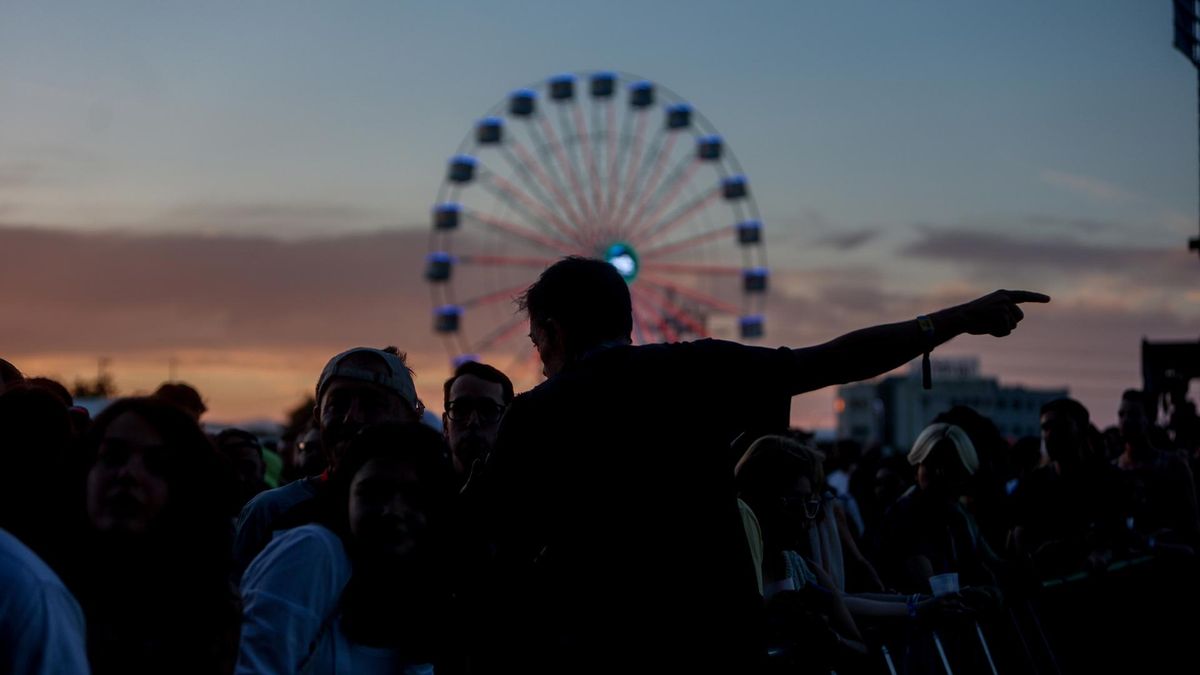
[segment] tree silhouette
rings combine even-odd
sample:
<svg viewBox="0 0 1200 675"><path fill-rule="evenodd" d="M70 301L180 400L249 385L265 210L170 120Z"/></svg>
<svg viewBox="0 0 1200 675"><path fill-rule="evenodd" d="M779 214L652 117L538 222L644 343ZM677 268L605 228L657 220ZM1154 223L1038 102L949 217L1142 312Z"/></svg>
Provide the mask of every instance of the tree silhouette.
<svg viewBox="0 0 1200 675"><path fill-rule="evenodd" d="M106 372L100 372L95 378L90 380L80 377L76 378L72 387L72 393L73 397L92 398L113 398L117 396L118 391L112 376Z"/></svg>

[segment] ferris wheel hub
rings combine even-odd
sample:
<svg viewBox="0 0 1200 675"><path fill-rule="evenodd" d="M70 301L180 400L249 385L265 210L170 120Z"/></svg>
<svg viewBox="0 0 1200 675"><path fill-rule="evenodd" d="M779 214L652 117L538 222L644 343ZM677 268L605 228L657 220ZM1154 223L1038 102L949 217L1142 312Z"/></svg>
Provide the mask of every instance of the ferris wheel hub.
<svg viewBox="0 0 1200 675"><path fill-rule="evenodd" d="M616 269L628 283L632 283L637 276L640 268L639 258L634 248L625 242L614 242L604 250L603 258Z"/></svg>

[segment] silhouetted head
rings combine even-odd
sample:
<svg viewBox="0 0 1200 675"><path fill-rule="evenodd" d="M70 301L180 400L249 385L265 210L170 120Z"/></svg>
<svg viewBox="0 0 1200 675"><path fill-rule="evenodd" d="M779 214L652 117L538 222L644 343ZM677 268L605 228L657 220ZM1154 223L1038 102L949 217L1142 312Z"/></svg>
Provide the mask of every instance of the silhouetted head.
<svg viewBox="0 0 1200 675"><path fill-rule="evenodd" d="M979 460L971 440L965 432L957 426L943 423L934 423L924 429L914 443L908 455L909 464L917 467L917 484L922 490L946 499L957 499L963 492L969 478L979 470Z"/></svg>
<svg viewBox="0 0 1200 675"><path fill-rule="evenodd" d="M320 430L315 426L308 427L298 436L293 444L291 462L294 474L298 477L316 476L321 473L329 466L322 446Z"/></svg>
<svg viewBox="0 0 1200 675"><path fill-rule="evenodd" d="M45 537L63 538L61 516L75 503L73 498L78 493L74 430L67 410L55 395L45 390L21 384L0 395L0 461L4 469L0 472L0 526L9 530L36 550Z"/></svg>
<svg viewBox="0 0 1200 675"><path fill-rule="evenodd" d="M1014 477L1020 478L1034 471L1041 463L1041 443L1039 437L1028 436L1018 439L1010 448L1010 464L1012 468Z"/></svg>
<svg viewBox="0 0 1200 675"><path fill-rule="evenodd" d="M0 358L0 394L3 394L7 389L24 380L24 376L15 366L5 359Z"/></svg>
<svg viewBox="0 0 1200 675"><path fill-rule="evenodd" d="M87 478L87 515L92 528L99 533L135 537L164 534L174 539L186 537L197 542L219 540L228 528L227 504L230 488L227 471L208 438L189 414L175 406L155 397L119 399L98 415L89 433L88 445L92 452L92 462Z"/></svg>
<svg viewBox="0 0 1200 675"><path fill-rule="evenodd" d="M235 428L229 428L220 432L214 440L218 451L226 458L232 471L235 492L234 503L238 510L255 495L267 488L265 482L266 466L261 443L257 436L251 432Z"/></svg>
<svg viewBox="0 0 1200 675"><path fill-rule="evenodd" d="M501 416L515 395L510 378L492 366L472 361L459 365L453 376L446 381L444 387L444 399L443 430L449 445L455 471L461 475L468 473L474 461L484 458L494 446Z"/></svg>
<svg viewBox="0 0 1200 675"><path fill-rule="evenodd" d="M207 409L198 391L190 385L182 382L163 383L151 396L169 403L189 414L194 420L198 421Z"/></svg>
<svg viewBox="0 0 1200 675"><path fill-rule="evenodd" d="M1118 425L1123 439L1128 443L1139 443L1147 437L1150 425L1145 406L1145 398L1141 390L1130 389L1123 392L1118 411Z"/></svg>
<svg viewBox="0 0 1200 675"><path fill-rule="evenodd" d="M331 358L322 371L316 389L314 419L321 433L322 447L330 467L336 467L347 443L363 429L377 424L415 422L421 419L424 409L416 394L412 373L406 362L406 355L393 347L382 349L359 347L345 351Z"/></svg>
<svg viewBox="0 0 1200 675"><path fill-rule="evenodd" d="M410 562L415 558L422 558L441 545L450 508L456 492L455 481L443 438L438 432L420 423L389 423L367 428L349 443L341 462L334 471L329 485L330 525L347 540L354 558L371 562Z"/></svg>
<svg viewBox="0 0 1200 675"><path fill-rule="evenodd" d="M822 455L810 446L784 436L768 435L753 442L735 467L735 480L739 496L749 505L759 519L764 531L764 537L771 539L771 547L783 550L794 549L799 543L796 538L822 516L822 497L825 481Z"/></svg>
<svg viewBox="0 0 1200 675"><path fill-rule="evenodd" d="M46 377L34 377L26 380L24 384L27 386L43 390L49 392L67 408L74 406L74 400L68 389L64 385L57 381Z"/></svg>
<svg viewBox="0 0 1200 675"><path fill-rule="evenodd" d="M1087 458L1087 433L1090 426L1090 416L1088 411L1080 402L1070 398L1059 398L1042 405L1040 421L1042 439L1050 460L1062 465L1076 466Z"/></svg>
<svg viewBox="0 0 1200 675"><path fill-rule="evenodd" d="M568 363L580 357L590 349L609 342L630 344L632 331L632 305L628 284L613 265L601 260L569 256L557 262L545 270L534 284L528 288L518 301L520 308L528 313L530 324L530 337L543 364L543 373L548 377L555 375Z"/></svg>

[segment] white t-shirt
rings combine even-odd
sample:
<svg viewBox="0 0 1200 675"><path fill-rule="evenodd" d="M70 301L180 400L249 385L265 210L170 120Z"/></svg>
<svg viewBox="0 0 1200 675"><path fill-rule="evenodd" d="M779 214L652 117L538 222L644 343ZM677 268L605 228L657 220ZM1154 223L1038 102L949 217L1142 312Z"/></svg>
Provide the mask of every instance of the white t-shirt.
<svg viewBox="0 0 1200 675"><path fill-rule="evenodd" d="M306 662L304 672L319 674L331 673L433 675L432 664L406 664L398 650L351 643L342 631L338 605L343 591L352 574L352 565L341 541L332 531L320 525L310 524L278 533L249 566L242 578L243 620L236 673L297 673Z"/></svg>
<svg viewBox="0 0 1200 675"><path fill-rule="evenodd" d="M5 530L0 529L0 672L34 675L87 674L89 670L86 652L86 628L83 614L76 600L53 571L25 545Z"/></svg>

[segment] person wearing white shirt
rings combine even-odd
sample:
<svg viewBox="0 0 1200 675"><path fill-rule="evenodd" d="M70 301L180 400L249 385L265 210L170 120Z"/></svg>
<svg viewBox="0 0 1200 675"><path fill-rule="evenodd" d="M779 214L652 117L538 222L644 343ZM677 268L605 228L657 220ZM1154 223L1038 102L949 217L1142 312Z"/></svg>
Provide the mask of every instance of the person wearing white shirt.
<svg viewBox="0 0 1200 675"><path fill-rule="evenodd" d="M84 616L77 601L53 571L25 545L5 530L0 529L0 672L34 675L86 675L89 671L85 645L86 635Z"/></svg>
<svg viewBox="0 0 1200 675"><path fill-rule="evenodd" d="M429 674L444 652L441 646L447 633L443 619L447 606L446 524L454 494L454 477L442 437L430 428L411 423L383 425L367 429L353 440L320 497L319 521L279 532L246 570L241 585L244 611L236 673L382 673Z"/></svg>

